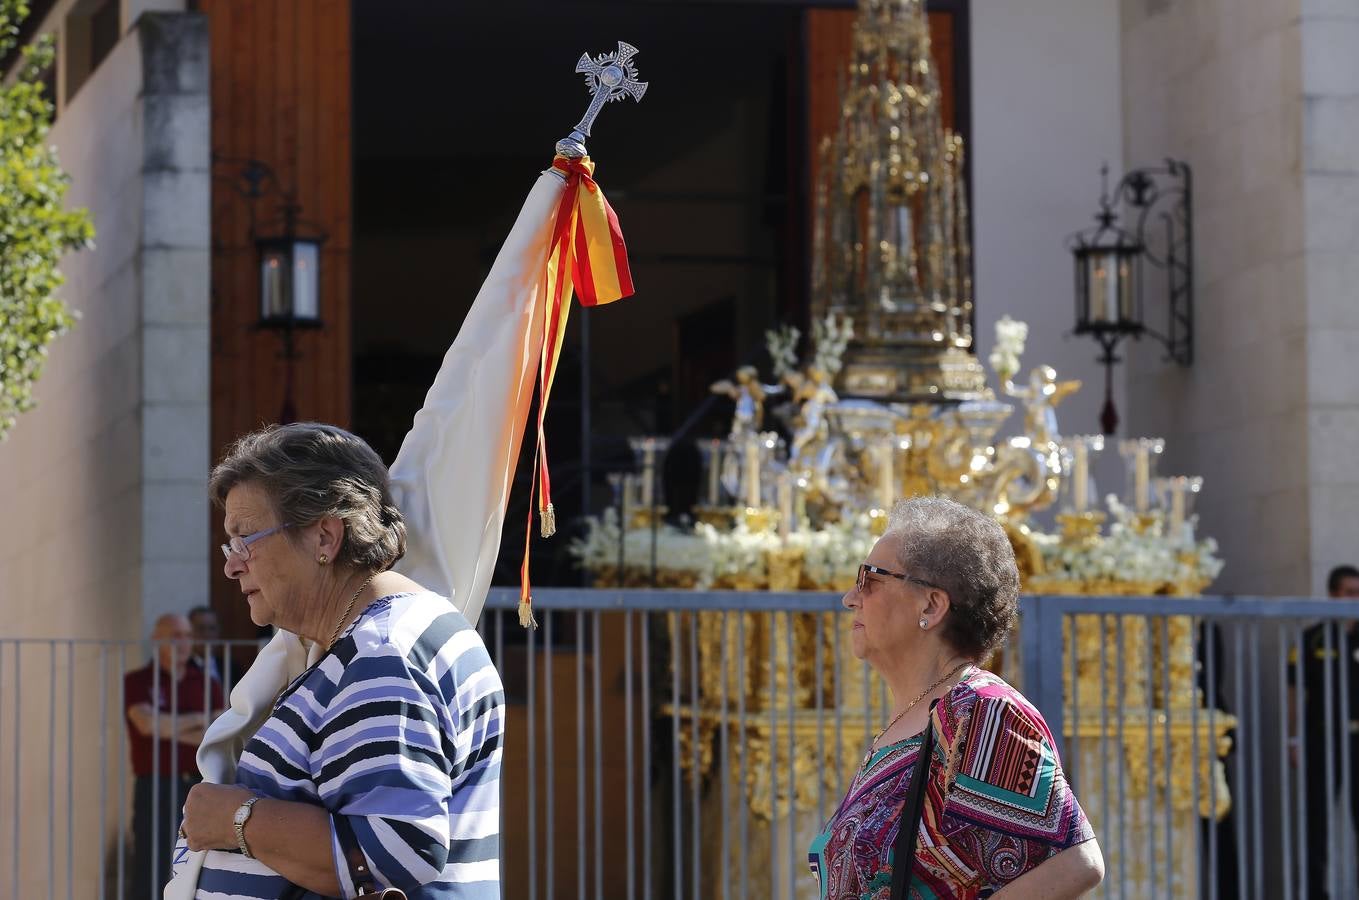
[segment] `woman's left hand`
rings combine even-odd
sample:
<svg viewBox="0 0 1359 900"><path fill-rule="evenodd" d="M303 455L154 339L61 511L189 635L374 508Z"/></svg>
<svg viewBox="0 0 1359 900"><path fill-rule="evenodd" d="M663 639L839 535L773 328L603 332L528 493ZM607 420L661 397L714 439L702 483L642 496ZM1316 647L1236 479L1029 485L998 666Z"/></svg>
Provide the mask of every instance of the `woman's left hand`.
<svg viewBox="0 0 1359 900"><path fill-rule="evenodd" d="M244 787L201 783L190 788L185 801L182 828L190 850L237 850L238 846L234 825L234 817L237 809L254 794Z"/></svg>

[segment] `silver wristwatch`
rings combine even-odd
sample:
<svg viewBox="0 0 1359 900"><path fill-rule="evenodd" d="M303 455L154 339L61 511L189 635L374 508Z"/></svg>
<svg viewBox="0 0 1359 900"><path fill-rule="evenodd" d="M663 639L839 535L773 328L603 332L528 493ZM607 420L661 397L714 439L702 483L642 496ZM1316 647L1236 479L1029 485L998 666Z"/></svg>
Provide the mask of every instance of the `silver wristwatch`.
<svg viewBox="0 0 1359 900"><path fill-rule="evenodd" d="M252 796L241 805L235 812L233 822L239 850L248 859L254 859L245 840L244 827L251 814L253 805L261 798L257 796Z"/></svg>

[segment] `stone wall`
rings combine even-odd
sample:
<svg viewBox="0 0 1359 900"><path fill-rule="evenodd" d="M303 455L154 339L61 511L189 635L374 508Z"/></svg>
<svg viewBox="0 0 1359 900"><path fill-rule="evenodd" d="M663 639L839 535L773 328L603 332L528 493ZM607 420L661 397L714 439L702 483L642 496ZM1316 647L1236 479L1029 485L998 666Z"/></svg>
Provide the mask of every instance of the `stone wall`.
<svg viewBox="0 0 1359 900"><path fill-rule="evenodd" d="M1310 2L1191 3L1186 0L1126 0L1122 3L1125 160L1143 166L1169 155L1190 162L1195 180L1196 347L1194 365L1186 370L1161 362L1161 348L1147 341L1130 355L1130 429L1168 438L1164 469L1209 476L1200 506L1204 531L1219 537L1228 566L1216 588L1245 593L1322 593L1329 566L1358 558L1359 476L1345 463L1359 431L1359 313L1347 276L1359 272L1359 155L1354 138L1359 65L1352 61L1359 20ZM1149 318L1164 306L1149 294Z"/></svg>
<svg viewBox="0 0 1359 900"><path fill-rule="evenodd" d="M205 479L210 462L209 439L210 367L209 342L209 282L210 128L208 26L203 17L168 14L146 14L137 22L143 53L142 123L144 140L141 269L142 339L142 450L141 454L142 608L144 624L167 610L184 610L207 602L210 567Z"/></svg>
<svg viewBox="0 0 1359 900"><path fill-rule="evenodd" d="M1359 51L1359 6L1348 0L1303 0L1300 25L1302 68L1301 129L1304 247L1301 261L1306 297L1305 339L1308 400L1306 413L1311 585L1320 594L1329 568L1340 563L1359 564L1359 468L1355 464L1355 448L1359 446Z"/></svg>

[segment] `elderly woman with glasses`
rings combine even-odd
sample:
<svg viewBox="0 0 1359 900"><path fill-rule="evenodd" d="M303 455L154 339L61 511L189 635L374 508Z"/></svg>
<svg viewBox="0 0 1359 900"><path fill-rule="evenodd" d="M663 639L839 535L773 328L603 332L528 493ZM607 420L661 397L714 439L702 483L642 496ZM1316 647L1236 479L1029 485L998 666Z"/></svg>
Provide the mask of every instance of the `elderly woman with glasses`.
<svg viewBox="0 0 1359 900"><path fill-rule="evenodd" d="M197 883L198 896L261 898L349 897L394 886L413 897L498 897L499 798L503 689L480 636L448 601L390 569L406 552L406 525L392 498L388 471L374 451L358 437L333 426L305 423L262 430L239 440L210 476L211 495L225 513L225 574L238 583L254 622L293 632L315 645L320 658L277 697L271 715L242 747L234 785L200 784L188 793L182 828L190 850L208 850Z"/></svg>
<svg viewBox="0 0 1359 900"><path fill-rule="evenodd" d="M889 528L870 553L842 603L853 613L853 649L887 682L894 700L891 717L872 742L840 805L811 846L810 863L822 897L837 900L904 900L908 898L1063 898L1080 896L1103 880L1103 860L1089 824L1066 781L1051 735L1042 716L1017 690L980 666L1006 639L1016 614L1019 578L1012 547L997 521L942 497L900 501L891 512Z"/></svg>

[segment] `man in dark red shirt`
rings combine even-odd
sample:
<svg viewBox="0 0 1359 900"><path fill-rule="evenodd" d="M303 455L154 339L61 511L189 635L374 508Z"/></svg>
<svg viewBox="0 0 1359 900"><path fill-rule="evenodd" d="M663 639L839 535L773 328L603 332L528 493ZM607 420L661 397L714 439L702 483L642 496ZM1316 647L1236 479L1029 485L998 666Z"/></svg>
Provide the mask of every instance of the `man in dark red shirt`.
<svg viewBox="0 0 1359 900"><path fill-rule="evenodd" d="M193 651L193 631L188 619L180 614L165 614L156 621L152 634L153 658L147 666L127 673L124 678L124 696L131 760L135 777L133 832L133 898L158 897L170 874L172 848L187 790L201 780L194 756L208 722L224 708L221 684L199 666L189 664Z"/></svg>

